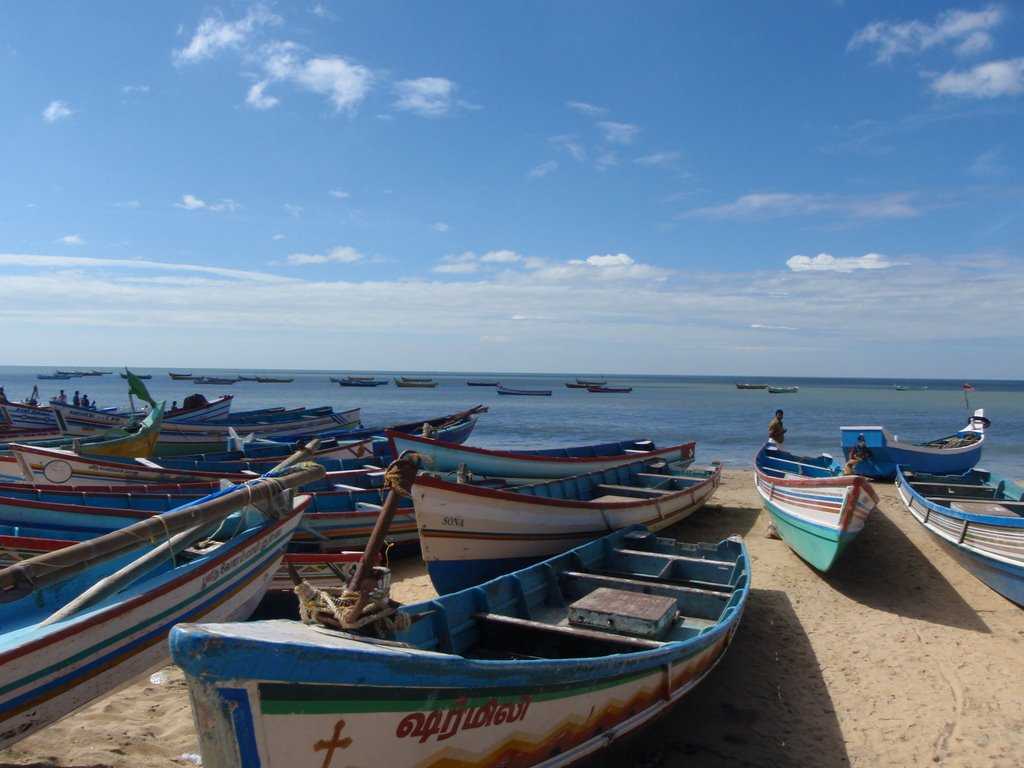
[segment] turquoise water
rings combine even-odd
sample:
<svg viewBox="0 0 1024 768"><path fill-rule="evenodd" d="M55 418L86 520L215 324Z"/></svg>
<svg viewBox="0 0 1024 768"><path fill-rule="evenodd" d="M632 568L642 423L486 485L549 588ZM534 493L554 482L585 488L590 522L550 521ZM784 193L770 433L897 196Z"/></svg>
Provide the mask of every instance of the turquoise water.
<svg viewBox="0 0 1024 768"><path fill-rule="evenodd" d="M342 388L327 379L348 372L296 371L294 384L237 383L231 386L200 388L208 396L231 392L238 410L272 406L331 405L338 409L361 406L365 425L374 426L442 415L482 402L492 410L481 418L470 443L488 447L543 447L649 436L661 445L696 439L698 462L719 460L730 466L749 466L777 406L786 409L787 448L800 453L829 452L839 456L839 426L882 424L904 439L929 440L957 431L966 421L962 381L809 379L769 380L774 384L797 384L801 392L790 395L773 395L761 390L736 390L735 381L766 381L757 377L682 377L608 376L609 384L634 387L632 394L595 394L563 387L577 375L401 372L407 375L432 375L441 383L437 389ZM984 407L992 422L981 466L1015 477L1024 477L1024 382L973 381L977 391L969 394L971 408ZM69 395L78 388L103 405L127 405L127 384L116 375L57 381L36 381L36 373L52 373L51 369L0 366L0 382L13 400L26 396L37 383L44 398L56 394L62 386ZM155 397L179 401L197 389L193 383L170 381L166 369L138 369L155 375L147 384ZM466 386L466 378L498 379L508 387L552 389L553 397L501 397L493 389ZM228 375L253 371L193 369L193 374ZM895 391L894 384L910 386L910 391ZM356 371L391 378L392 373Z"/></svg>

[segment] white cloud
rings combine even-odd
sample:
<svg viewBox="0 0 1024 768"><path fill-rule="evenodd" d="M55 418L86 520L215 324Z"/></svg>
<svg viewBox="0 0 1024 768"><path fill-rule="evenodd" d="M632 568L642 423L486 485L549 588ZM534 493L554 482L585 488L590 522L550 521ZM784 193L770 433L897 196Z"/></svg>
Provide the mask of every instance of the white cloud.
<svg viewBox="0 0 1024 768"><path fill-rule="evenodd" d="M487 252L480 257L480 261L486 263L512 263L521 261L523 257L519 254L510 250L496 250Z"/></svg>
<svg viewBox="0 0 1024 768"><path fill-rule="evenodd" d="M771 330L794 331L799 329L791 326L781 325L773 325L758 323L754 323L749 326L752 329Z"/></svg>
<svg viewBox="0 0 1024 768"><path fill-rule="evenodd" d="M293 253L286 256L286 264L293 266L314 265L330 263L344 263L349 264L361 261L365 258L361 253L351 246L336 246L323 254Z"/></svg>
<svg viewBox="0 0 1024 768"><path fill-rule="evenodd" d="M393 106L398 110L409 111L424 117L438 117L447 114L452 107L456 84L446 78L436 77L422 77L397 82L394 87L396 98Z"/></svg>
<svg viewBox="0 0 1024 768"><path fill-rule="evenodd" d="M586 150L578 141L576 137L572 135L559 135L549 138L549 142L568 152L572 158L578 162L583 162L586 158Z"/></svg>
<svg viewBox="0 0 1024 768"><path fill-rule="evenodd" d="M121 92L126 95L137 95L148 94L151 89L149 85L143 84L136 85L123 85L121 88Z"/></svg>
<svg viewBox="0 0 1024 768"><path fill-rule="evenodd" d="M989 178L999 176L1007 172L1007 167L1001 149L997 147L981 153L975 158L968 168L968 172L972 175L983 178Z"/></svg>
<svg viewBox="0 0 1024 768"><path fill-rule="evenodd" d="M916 20L900 22L873 22L857 32L848 43L848 51L860 48L874 48L876 61L880 63L891 62L896 56L918 54L935 46L951 45L958 55L972 55L989 50L993 44L991 32L1005 20L1004 8L997 5L991 5L979 11L950 10L939 14L933 23Z"/></svg>
<svg viewBox="0 0 1024 768"><path fill-rule="evenodd" d="M681 157L680 151L663 151L646 155L636 158L634 162L641 165L650 166L660 166L662 167L674 165Z"/></svg>
<svg viewBox="0 0 1024 768"><path fill-rule="evenodd" d="M669 270L638 262L626 253L616 254L596 254L583 259L573 259L563 263L551 264L530 272L530 280L557 282L579 280L616 281L631 280L651 280L657 282L663 282L673 273Z"/></svg>
<svg viewBox="0 0 1024 768"><path fill-rule="evenodd" d="M445 222L438 221L433 224L432 227L433 230L442 233L450 231L450 225Z"/></svg>
<svg viewBox="0 0 1024 768"><path fill-rule="evenodd" d="M595 161L595 164L598 170L604 171L619 164L619 160L616 153L612 151L605 151L598 156Z"/></svg>
<svg viewBox="0 0 1024 768"><path fill-rule="evenodd" d="M788 268L794 272L818 271L839 272L846 273L858 270L869 270L888 269L897 265L885 256L877 253L869 253L859 257L836 257L827 253L821 253L813 257L801 255L796 255L789 258L786 263Z"/></svg>
<svg viewBox="0 0 1024 768"><path fill-rule="evenodd" d="M753 193L744 195L729 203L693 209L682 214L682 218L697 217L715 219L763 218L828 214L864 219L908 218L918 216L922 211L914 204L913 195L906 193L891 193L868 197L854 197L824 194L786 193Z"/></svg>
<svg viewBox="0 0 1024 768"><path fill-rule="evenodd" d="M939 94L981 99L988 99L1024 93L1024 57L1020 58L991 61L963 71L949 71L934 78L930 85L931 90Z"/></svg>
<svg viewBox="0 0 1024 768"><path fill-rule="evenodd" d="M569 101L565 103L567 107L581 114L591 117L597 117L602 116L607 113L607 109L603 107L597 106L587 102L579 101Z"/></svg>
<svg viewBox="0 0 1024 768"><path fill-rule="evenodd" d="M264 91L270 81L263 80L253 84L248 90L246 98L246 104L255 109L260 110L264 110L271 109L279 103L279 98L265 94Z"/></svg>
<svg viewBox="0 0 1024 768"><path fill-rule="evenodd" d="M353 64L338 56L330 57L312 58L306 61L290 76L298 85L317 94L327 97L337 111L354 108L364 99L370 87L373 78L372 71L361 65Z"/></svg>
<svg viewBox="0 0 1024 768"><path fill-rule="evenodd" d="M60 100L54 100L49 103L42 113L44 121L51 124L63 119L70 117L74 112L66 101Z"/></svg>
<svg viewBox="0 0 1024 768"><path fill-rule="evenodd" d="M128 271L150 271L195 272L233 279L241 279L252 282L267 283L294 282L289 279L272 274L212 266L130 259L117 259L27 254L0 253L0 266L24 268L64 268L77 270L100 269L112 269Z"/></svg>
<svg viewBox="0 0 1024 768"><path fill-rule="evenodd" d="M606 142L625 145L631 144L639 132L640 128L633 124L609 121L602 121L597 124L604 136Z"/></svg>
<svg viewBox="0 0 1024 768"><path fill-rule="evenodd" d="M303 206L297 204L285 203L283 207L287 214L293 218L297 218L301 216L304 210Z"/></svg>
<svg viewBox="0 0 1024 768"><path fill-rule="evenodd" d="M184 194L180 202L174 204L173 206L192 211L199 210L205 210L213 212L237 212L242 206L231 198L225 198L216 202L210 203L191 194Z"/></svg>
<svg viewBox="0 0 1024 768"><path fill-rule="evenodd" d="M338 189L333 189L329 191L329 194L337 199L346 199L350 198L350 194L346 191Z"/></svg>
<svg viewBox="0 0 1024 768"><path fill-rule="evenodd" d="M467 251L460 254L450 254L445 256L441 259L441 263L434 267L432 271L443 274L465 274L477 272L479 270L479 266L476 254L470 251Z"/></svg>
<svg viewBox="0 0 1024 768"><path fill-rule="evenodd" d="M79 234L69 234L58 239L58 242L68 245L78 246L83 245L85 241L83 239Z"/></svg>
<svg viewBox="0 0 1024 768"><path fill-rule="evenodd" d="M530 178L542 178L555 171L558 167L557 161L551 160L542 163L534 167L527 173Z"/></svg>
<svg viewBox="0 0 1024 768"><path fill-rule="evenodd" d="M281 233L276 233L270 238L274 241L279 241L287 238L286 237L285 235Z"/></svg>
<svg viewBox="0 0 1024 768"><path fill-rule="evenodd" d="M282 20L263 5L252 6L244 17L231 23L218 16L208 16L201 21L187 46L173 53L174 62L180 65L195 63L213 57L223 50L230 49L237 50L243 47L260 27L280 24Z"/></svg>
<svg viewBox="0 0 1024 768"><path fill-rule="evenodd" d="M310 8L310 13L321 18L334 19L333 15L326 5L326 4L317 0Z"/></svg>

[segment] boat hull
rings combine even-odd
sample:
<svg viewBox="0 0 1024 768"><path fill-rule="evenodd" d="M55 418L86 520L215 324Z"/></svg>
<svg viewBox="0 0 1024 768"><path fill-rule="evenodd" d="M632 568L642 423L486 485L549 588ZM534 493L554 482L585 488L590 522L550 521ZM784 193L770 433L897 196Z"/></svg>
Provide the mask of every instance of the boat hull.
<svg viewBox="0 0 1024 768"><path fill-rule="evenodd" d="M622 497L609 497L608 501L576 501L497 491L421 478L413 486L413 500L423 557L433 584L440 595L458 591L580 545L613 531L635 525L645 525L649 530L657 531L684 520L706 504L720 484L721 470L717 467L691 488L658 498L626 500ZM563 483L574 484L575 478L568 478Z"/></svg>
<svg viewBox="0 0 1024 768"><path fill-rule="evenodd" d="M117 688L168 659L167 635L174 625L183 621L229 621L246 619L261 600L282 560L284 549L302 513L294 513L285 520L234 544L226 543L218 553L195 562L183 573L159 582L133 598L61 623L59 629L34 642L0 654L0 750L10 745Z"/></svg>

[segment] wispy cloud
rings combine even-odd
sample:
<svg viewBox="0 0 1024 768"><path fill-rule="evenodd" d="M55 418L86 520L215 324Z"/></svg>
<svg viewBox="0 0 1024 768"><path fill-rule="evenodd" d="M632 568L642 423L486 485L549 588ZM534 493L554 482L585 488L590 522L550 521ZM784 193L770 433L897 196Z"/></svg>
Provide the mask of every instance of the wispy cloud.
<svg viewBox="0 0 1024 768"><path fill-rule="evenodd" d="M640 130L639 126L633 124L613 121L602 121L597 124L602 131L605 141L611 143L625 145L631 144L638 134Z"/></svg>
<svg viewBox="0 0 1024 768"><path fill-rule="evenodd" d="M598 170L603 171L618 165L619 161L618 155L613 151L608 150L601 153L597 156L594 163Z"/></svg>
<svg viewBox="0 0 1024 768"><path fill-rule="evenodd" d="M567 101L565 106L572 110L589 117L599 117L605 115L608 111L606 108L582 101Z"/></svg>
<svg viewBox="0 0 1024 768"><path fill-rule="evenodd" d="M364 260L364 255L351 246L337 246L324 253L291 253L286 258L286 264L294 266L317 265L331 263L341 263L350 264Z"/></svg>
<svg viewBox="0 0 1024 768"><path fill-rule="evenodd" d="M467 274L477 272L480 268L479 262L476 253L469 251L458 254L450 254L442 257L439 264L432 268L434 272L442 274Z"/></svg>
<svg viewBox="0 0 1024 768"><path fill-rule="evenodd" d="M826 194L812 194L772 192L743 195L732 202L692 209L681 214L681 218L735 219L756 218L769 218L829 214L864 219L910 218L920 215L921 211L910 193L891 193L873 196L857 197Z"/></svg>
<svg viewBox="0 0 1024 768"><path fill-rule="evenodd" d="M1007 166L1001 148L996 147L981 153L975 158L968 168L968 174L982 178L991 178L1003 175L1007 170Z"/></svg>
<svg viewBox="0 0 1024 768"><path fill-rule="evenodd" d="M572 158L578 162L583 162L586 158L586 150L575 135L567 134L549 137L549 142L567 152Z"/></svg>
<svg viewBox="0 0 1024 768"><path fill-rule="evenodd" d="M511 250L495 250L484 253L479 260L484 263L506 263L504 264L519 262L523 260L522 256L516 252Z"/></svg>
<svg viewBox="0 0 1024 768"><path fill-rule="evenodd" d="M449 79L438 77L422 77L396 82L394 88L396 98L393 105L397 110L410 112L425 117L439 117L448 114L452 108L457 85Z"/></svg>
<svg viewBox="0 0 1024 768"><path fill-rule="evenodd" d="M325 3L318 0L310 6L310 13L320 18L329 19L333 19L334 16Z"/></svg>
<svg viewBox="0 0 1024 768"><path fill-rule="evenodd" d="M431 227L434 231L444 233L450 231L450 225L445 222L439 221L434 223Z"/></svg>
<svg viewBox="0 0 1024 768"><path fill-rule="evenodd" d="M301 216L304 210L303 206L297 204L285 203L282 207L288 215L294 218L297 218Z"/></svg>
<svg viewBox="0 0 1024 768"><path fill-rule="evenodd" d="M258 4L250 8L243 18L233 21L227 21L220 15L211 15L201 20L189 42L185 47L173 52L173 58L176 64L181 65L196 63L213 57L225 50L238 50L248 43L255 32L261 27L281 24L281 18L269 10L266 6Z"/></svg>
<svg viewBox="0 0 1024 768"><path fill-rule="evenodd" d="M636 158L634 162L641 165L650 166L668 167L676 164L681 157L680 151L662 151L653 153Z"/></svg>
<svg viewBox="0 0 1024 768"><path fill-rule="evenodd" d="M270 109L279 104L279 98L265 94L264 91L270 82L264 80L253 84L249 89L246 96L246 104L255 109L260 110L265 110Z"/></svg>
<svg viewBox="0 0 1024 768"><path fill-rule="evenodd" d="M265 88L272 83L290 83L302 89L324 97L331 103L336 111L353 110L364 100L374 80L374 74L369 68L352 62L340 56L317 56L307 57L302 46L290 41L278 41L262 46L256 56L261 62L265 77L250 88L250 96L256 91L257 100L267 108L278 103L276 97L265 94Z"/></svg>
<svg viewBox="0 0 1024 768"><path fill-rule="evenodd" d="M144 95L149 93L151 89L149 85L143 84L129 85L124 85L120 88L123 95Z"/></svg>
<svg viewBox="0 0 1024 768"><path fill-rule="evenodd" d="M848 273L859 270L869 270L888 269L897 265L885 256L877 253L870 253L857 257L837 257L827 253L821 253L813 257L798 255L790 257L786 262L787 267L794 272L819 271Z"/></svg>
<svg viewBox="0 0 1024 768"><path fill-rule="evenodd" d="M533 167L527 174L530 178L543 178L558 169L558 161L551 160L539 164Z"/></svg>
<svg viewBox="0 0 1024 768"><path fill-rule="evenodd" d="M329 191L329 195L337 199L343 200L351 197L350 193L346 191L339 189L333 189Z"/></svg>
<svg viewBox="0 0 1024 768"><path fill-rule="evenodd" d="M62 100L54 100L49 103L43 111L42 114L44 121L51 124L70 117L75 113L68 103Z"/></svg>
<svg viewBox="0 0 1024 768"><path fill-rule="evenodd" d="M282 233L276 233L270 238L274 241L280 241L286 239L286 235Z"/></svg>
<svg viewBox="0 0 1024 768"><path fill-rule="evenodd" d="M1016 95L1024 92L1024 57L1018 58L992 61L981 64L967 70L950 71L932 78L930 85L931 90L939 94L978 99L991 99L1003 96Z"/></svg>
<svg viewBox="0 0 1024 768"><path fill-rule="evenodd" d="M79 234L69 234L61 237L56 241L68 245L79 246L84 245L85 241Z"/></svg>
<svg viewBox="0 0 1024 768"><path fill-rule="evenodd" d="M264 283L292 282L287 278L267 273L210 266L148 260L97 258L28 254L0 253L0 266L26 268L57 268L78 270L97 269L109 269L128 271L158 271L203 273L220 277Z"/></svg>
<svg viewBox="0 0 1024 768"><path fill-rule="evenodd" d="M894 22L876 21L859 30L848 43L848 49L869 48L875 50L875 60L880 63L891 62L896 56L917 54L937 46L952 46L955 53L963 56L981 53L991 49L993 44L992 31L1004 21L1006 15L1003 8L997 5L991 5L979 11L949 10L939 14L932 23L916 20Z"/></svg>
<svg viewBox="0 0 1024 768"><path fill-rule="evenodd" d="M753 323L748 326L752 329L767 330L792 331L799 330L796 328L791 326L781 325L773 325L758 323Z"/></svg>
<svg viewBox="0 0 1024 768"><path fill-rule="evenodd" d="M174 206L182 209L191 211L204 210L214 212L235 212L241 209L242 205L230 198L224 198L215 202L208 202L191 194L184 194L179 202L174 203Z"/></svg>

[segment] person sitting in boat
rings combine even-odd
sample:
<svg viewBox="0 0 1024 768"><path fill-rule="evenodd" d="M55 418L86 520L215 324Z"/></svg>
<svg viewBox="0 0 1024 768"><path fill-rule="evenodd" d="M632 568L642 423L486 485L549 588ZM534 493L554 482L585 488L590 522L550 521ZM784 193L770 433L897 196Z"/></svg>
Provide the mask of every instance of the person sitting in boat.
<svg viewBox="0 0 1024 768"><path fill-rule="evenodd" d="M178 409L178 405L176 400L172 402L172 403L171 411L174 411Z"/></svg>
<svg viewBox="0 0 1024 768"><path fill-rule="evenodd" d="M67 404L67 396L64 390L61 389L56 399L58 403L63 404Z"/></svg>
<svg viewBox="0 0 1024 768"><path fill-rule="evenodd" d="M850 475L856 474L856 466L862 461L870 459L872 454L869 448L867 447L865 438L863 434L859 434L855 445L850 451L848 459L843 469L843 475Z"/></svg>
<svg viewBox="0 0 1024 768"><path fill-rule="evenodd" d="M81 407L81 397L79 391L75 390L72 400L73 407Z"/></svg>
<svg viewBox="0 0 1024 768"><path fill-rule="evenodd" d="M85 409L91 409L92 405L87 395L83 393L81 399L81 407Z"/></svg>
<svg viewBox="0 0 1024 768"><path fill-rule="evenodd" d="M7 397L4 388L0 385L0 404L4 404L8 403Z"/></svg>
<svg viewBox="0 0 1024 768"><path fill-rule="evenodd" d="M771 421L768 428L768 434L769 442L774 443L778 446L782 446L784 442L786 430L783 423L784 413L782 409L777 409L775 413L774 417Z"/></svg>

